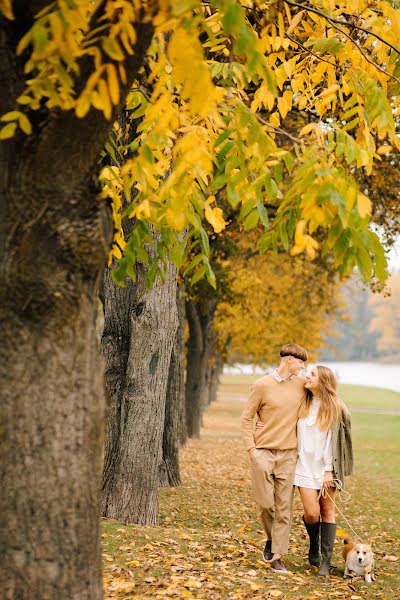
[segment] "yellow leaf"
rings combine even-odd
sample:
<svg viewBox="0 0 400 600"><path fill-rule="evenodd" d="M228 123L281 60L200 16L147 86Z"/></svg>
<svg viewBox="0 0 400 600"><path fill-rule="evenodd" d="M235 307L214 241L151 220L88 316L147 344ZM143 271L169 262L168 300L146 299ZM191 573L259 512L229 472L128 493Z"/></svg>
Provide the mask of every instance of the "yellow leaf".
<svg viewBox="0 0 400 600"><path fill-rule="evenodd" d="M357 198L357 205L360 216L363 218L371 213L372 207L372 205L370 199L365 195L360 192L359 191Z"/></svg>
<svg viewBox="0 0 400 600"><path fill-rule="evenodd" d="M301 11L297 13L291 21L288 30L287 28L287 33L289 34L293 32L297 25L299 24L303 17L304 12L302 9Z"/></svg>
<svg viewBox="0 0 400 600"><path fill-rule="evenodd" d="M308 134L309 133L315 128L317 124L315 123L310 123L306 125L300 130L299 135L301 137Z"/></svg>
<svg viewBox="0 0 400 600"><path fill-rule="evenodd" d="M273 589L268 591L268 594L273 597L280 597L283 593L283 592L279 590L275 590Z"/></svg>
<svg viewBox="0 0 400 600"><path fill-rule="evenodd" d="M205 210L205 216L207 220L212 226L216 233L220 233L224 229L227 224L224 219L222 210L218 207L211 208L209 205L206 205Z"/></svg>
<svg viewBox="0 0 400 600"><path fill-rule="evenodd" d="M102 46L105 51L111 58L115 60L120 61L124 60L124 54L119 44L115 38L108 37L102 39Z"/></svg>
<svg viewBox="0 0 400 600"><path fill-rule="evenodd" d="M283 119L285 119L289 109L285 99L286 98L280 97L278 99L278 109Z"/></svg>
<svg viewBox="0 0 400 600"><path fill-rule="evenodd" d="M20 113L19 120L19 125L23 132L29 135L32 133L32 127L30 122L28 118L22 113Z"/></svg>
<svg viewBox="0 0 400 600"><path fill-rule="evenodd" d="M0 10L5 16L7 18L10 20L14 20L14 16L12 10L12 0L1 0L0 5Z"/></svg>
<svg viewBox="0 0 400 600"><path fill-rule="evenodd" d="M345 530L338 528L336 531L336 536L338 537L345 538L349 537L349 535Z"/></svg>
<svg viewBox="0 0 400 600"><path fill-rule="evenodd" d="M107 64L108 83L108 87L110 95L111 100L114 105L116 105L119 103L120 95L120 90L119 85L116 68L113 64Z"/></svg>
<svg viewBox="0 0 400 600"><path fill-rule="evenodd" d="M14 134L17 127L17 122L12 122L14 123L9 123L0 130L0 140L5 140L13 137Z"/></svg>
<svg viewBox="0 0 400 600"><path fill-rule="evenodd" d="M100 79L98 84L98 88L99 94L101 98L103 101L103 105L102 107L105 118L109 120L111 118L112 110L112 106L111 104L107 86L104 80Z"/></svg>
<svg viewBox="0 0 400 600"><path fill-rule="evenodd" d="M382 145L377 149L377 153L380 154L380 155L389 153L393 148L393 146L389 145Z"/></svg>
<svg viewBox="0 0 400 600"><path fill-rule="evenodd" d="M90 108L90 101L88 96L86 93L82 93L80 97L78 99L75 108L75 112L77 117L80 118L84 117L86 115Z"/></svg>
<svg viewBox="0 0 400 600"><path fill-rule="evenodd" d="M129 592L133 590L134 589L136 585L135 582L132 581L128 582L125 581L121 582L118 581L115 587L117 591L125 592Z"/></svg>
<svg viewBox="0 0 400 600"><path fill-rule="evenodd" d="M0 120L5 122L9 122L18 120L20 117L21 113L18 111L11 111L2 115Z"/></svg>
<svg viewBox="0 0 400 600"><path fill-rule="evenodd" d="M250 585L250 589L254 591L256 591L260 589L260 586L258 584L252 583Z"/></svg>

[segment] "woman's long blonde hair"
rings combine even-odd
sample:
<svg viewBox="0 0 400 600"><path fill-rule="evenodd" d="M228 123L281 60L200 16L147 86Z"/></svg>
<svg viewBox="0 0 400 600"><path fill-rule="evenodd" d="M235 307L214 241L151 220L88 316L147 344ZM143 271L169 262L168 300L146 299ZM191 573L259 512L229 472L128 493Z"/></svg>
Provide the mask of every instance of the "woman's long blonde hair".
<svg viewBox="0 0 400 600"><path fill-rule="evenodd" d="M339 397L336 390L337 386L337 381L333 371L329 368L318 364L316 367L319 379L319 384L317 394L320 404L316 421L320 429L324 431L330 430L333 424L341 421L343 417L348 411L346 406ZM307 418L313 397L311 390L306 390L306 396L299 410L299 418Z"/></svg>

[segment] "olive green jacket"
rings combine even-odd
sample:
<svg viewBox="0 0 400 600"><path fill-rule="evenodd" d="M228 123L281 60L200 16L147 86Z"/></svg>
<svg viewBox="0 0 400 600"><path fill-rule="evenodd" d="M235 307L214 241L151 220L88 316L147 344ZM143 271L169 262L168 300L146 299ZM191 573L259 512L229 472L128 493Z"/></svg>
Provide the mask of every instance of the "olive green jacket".
<svg viewBox="0 0 400 600"><path fill-rule="evenodd" d="M333 474L334 478L340 480L342 485L336 484L337 488L344 489L345 485L344 477L353 474L353 456L351 432L351 420L350 413L348 412L342 416L341 421L335 424L332 429L332 442L333 464Z"/></svg>

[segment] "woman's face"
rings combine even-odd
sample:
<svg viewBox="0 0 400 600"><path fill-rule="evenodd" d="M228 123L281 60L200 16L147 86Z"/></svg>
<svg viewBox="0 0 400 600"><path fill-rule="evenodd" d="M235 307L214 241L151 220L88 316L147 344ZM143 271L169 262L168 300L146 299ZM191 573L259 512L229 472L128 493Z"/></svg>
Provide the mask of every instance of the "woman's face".
<svg viewBox="0 0 400 600"><path fill-rule="evenodd" d="M318 372L316 368L314 368L307 374L306 379L305 388L306 388L314 392L318 389L319 385L319 379Z"/></svg>

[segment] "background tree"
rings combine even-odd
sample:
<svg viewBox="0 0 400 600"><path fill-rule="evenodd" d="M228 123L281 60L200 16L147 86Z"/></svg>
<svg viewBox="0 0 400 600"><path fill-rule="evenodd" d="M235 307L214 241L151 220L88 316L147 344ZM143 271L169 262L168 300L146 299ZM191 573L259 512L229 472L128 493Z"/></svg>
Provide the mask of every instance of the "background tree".
<svg viewBox="0 0 400 600"><path fill-rule="evenodd" d="M235 362L264 366L275 364L281 346L288 340L295 340L310 351L310 358L315 357L334 314L338 285L336 279L324 267L300 258L291 258L269 252L260 259L258 257L244 258L240 256L232 258L228 261L232 279L232 300L221 303L218 308L214 326L220 336L229 338L227 362L231 364Z"/></svg>
<svg viewBox="0 0 400 600"><path fill-rule="evenodd" d="M333 319L320 347L320 360L355 361L366 361L377 358L379 354L377 343L379 337L378 332L371 329L371 322L373 318L373 312L371 301L374 295L369 287L363 285L354 277L340 288L338 303L339 307Z"/></svg>
<svg viewBox="0 0 400 600"><path fill-rule="evenodd" d="M392 273L387 285L390 294L385 297L374 295L370 297L370 303L373 313L373 317L370 324L370 331L377 335L377 348L381 356L387 357L397 361L400 355L400 312L398 300L400 291L400 272L396 271Z"/></svg>

